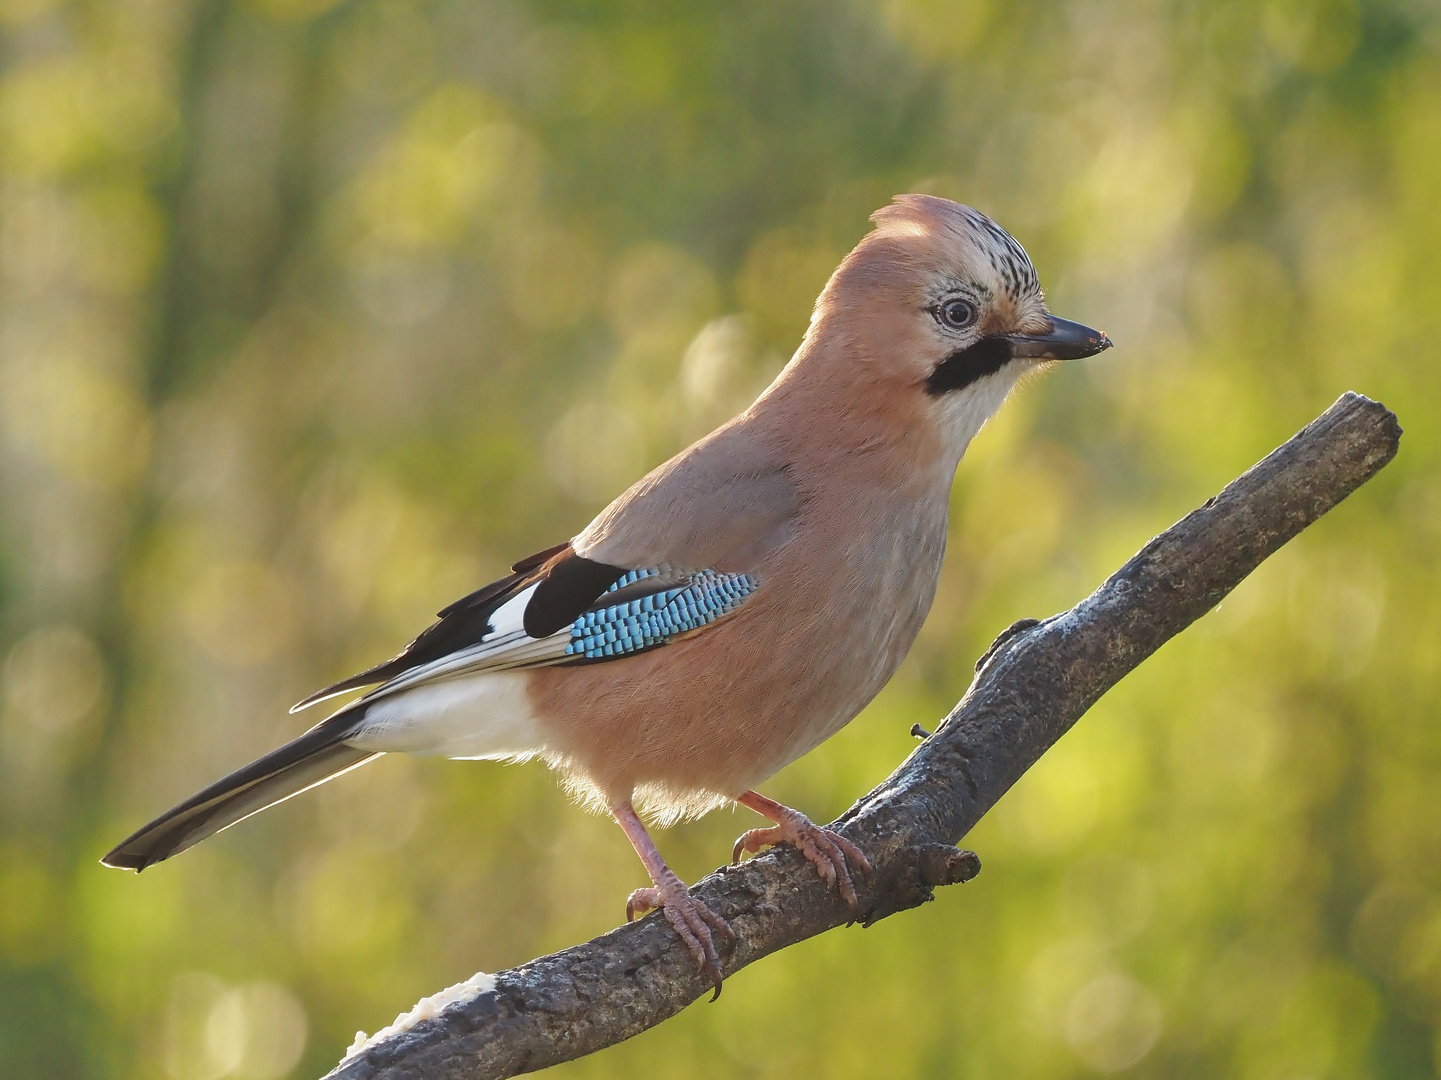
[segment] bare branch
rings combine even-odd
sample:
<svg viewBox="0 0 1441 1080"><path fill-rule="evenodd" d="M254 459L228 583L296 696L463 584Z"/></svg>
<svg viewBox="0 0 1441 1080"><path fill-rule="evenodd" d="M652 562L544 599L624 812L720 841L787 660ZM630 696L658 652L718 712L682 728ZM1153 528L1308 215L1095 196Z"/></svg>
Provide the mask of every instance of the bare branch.
<svg viewBox="0 0 1441 1080"><path fill-rule="evenodd" d="M1043 621L1023 620L1004 632L978 664L977 679L941 726L889 778L838 819L841 831L864 848L877 872L860 893L866 924L930 900L934 886L968 880L980 870L976 857L953 846L1047 749L1110 687L1173 636L1213 607L1263 560L1373 476L1397 453L1401 431L1395 416L1375 401L1347 392L1329 410L1202 506L1151 541L1089 597L1069 611ZM490 989L359 1053L329 1074L336 1080L489 1080L543 1068L620 1042L672 1016L712 987L664 920L654 916L498 975ZM736 868L724 868L694 886L706 904L729 919L739 938L724 967L731 973L769 954L847 922L847 908L795 851L778 849Z"/></svg>

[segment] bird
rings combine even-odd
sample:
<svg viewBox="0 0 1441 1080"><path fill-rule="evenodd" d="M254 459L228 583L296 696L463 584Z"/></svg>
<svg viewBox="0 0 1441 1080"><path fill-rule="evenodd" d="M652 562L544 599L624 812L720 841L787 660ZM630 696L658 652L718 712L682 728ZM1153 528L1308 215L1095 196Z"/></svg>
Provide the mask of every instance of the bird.
<svg viewBox="0 0 1441 1080"><path fill-rule="evenodd" d="M506 761L541 759L581 803L616 819L652 881L627 897L627 920L658 908L720 994L723 945L736 940L730 924L695 896L663 860L644 822L663 827L735 803L772 822L737 839L731 861L779 843L794 846L856 914L856 877L872 870L856 843L756 791L767 779L847 725L891 678L920 631L936 593L946 542L951 487L966 448L1024 375L1058 362L1092 356L1113 345L1106 333L1049 314L1033 262L1013 236L978 210L932 195L906 193L871 215L872 226L829 277L794 356L750 407L636 481L570 540L515 562L510 573L451 604L397 656L306 697L292 712L358 689L366 691L290 742L218 781L141 828L102 858L103 865L140 871L260 811L391 752Z"/></svg>

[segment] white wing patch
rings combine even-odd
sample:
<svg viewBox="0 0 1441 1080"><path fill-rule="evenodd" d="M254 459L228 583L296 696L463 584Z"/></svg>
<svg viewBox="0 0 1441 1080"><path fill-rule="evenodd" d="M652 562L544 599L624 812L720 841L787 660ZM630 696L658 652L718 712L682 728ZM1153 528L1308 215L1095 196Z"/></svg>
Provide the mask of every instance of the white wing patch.
<svg viewBox="0 0 1441 1080"><path fill-rule="evenodd" d="M490 617L492 635L497 638L523 632L523 621L526 607L539 586L537 582L514 596L495 610Z"/></svg>
<svg viewBox="0 0 1441 1080"><path fill-rule="evenodd" d="M501 671L543 663L563 657L571 636L570 627L542 639L531 638L522 627L525 608L537 586L533 585L499 607L490 618L492 630L483 641L409 670L367 694L359 700L371 701L398 693L421 684L483 671Z"/></svg>

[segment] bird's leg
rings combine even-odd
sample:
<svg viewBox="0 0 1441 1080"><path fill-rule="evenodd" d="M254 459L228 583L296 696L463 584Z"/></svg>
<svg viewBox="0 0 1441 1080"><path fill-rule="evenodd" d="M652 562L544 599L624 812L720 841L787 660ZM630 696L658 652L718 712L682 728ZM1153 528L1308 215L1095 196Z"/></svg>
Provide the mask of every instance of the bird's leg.
<svg viewBox="0 0 1441 1080"><path fill-rule="evenodd" d="M726 921L689 893L687 887L665 863L636 812L629 803L611 809L612 814L634 847L654 884L652 888L637 889L629 895L626 907L627 921L632 921L636 915L655 908L660 909L697 961L701 971L709 975L715 987L714 1000L720 993L723 975L715 941L716 934L729 941L735 941L735 933Z"/></svg>
<svg viewBox="0 0 1441 1080"><path fill-rule="evenodd" d="M765 846L788 842L814 864L829 885L838 886L840 894L854 914L859 908L859 902L847 863L848 858L868 879L872 869L863 852L853 843L834 831L815 825L804 815L753 791L748 791L737 797L736 802L777 823L775 827L749 830L738 839L733 850L733 863L738 862L743 851L756 852Z"/></svg>

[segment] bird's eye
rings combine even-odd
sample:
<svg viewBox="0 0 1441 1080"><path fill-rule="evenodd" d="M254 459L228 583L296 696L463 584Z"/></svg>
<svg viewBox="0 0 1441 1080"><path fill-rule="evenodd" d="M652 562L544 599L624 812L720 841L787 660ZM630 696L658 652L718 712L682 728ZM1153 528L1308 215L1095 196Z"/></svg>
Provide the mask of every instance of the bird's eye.
<svg viewBox="0 0 1441 1080"><path fill-rule="evenodd" d="M963 329L969 327L976 321L977 313L975 306L967 300L955 298L944 302L935 309L936 316L941 323L950 329Z"/></svg>

